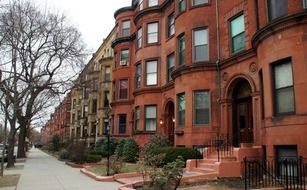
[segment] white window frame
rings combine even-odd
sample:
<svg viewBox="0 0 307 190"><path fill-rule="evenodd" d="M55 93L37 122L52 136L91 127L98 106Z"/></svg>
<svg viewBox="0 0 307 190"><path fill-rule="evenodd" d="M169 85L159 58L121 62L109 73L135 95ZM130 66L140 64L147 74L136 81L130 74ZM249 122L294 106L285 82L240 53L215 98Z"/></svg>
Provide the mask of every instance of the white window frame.
<svg viewBox="0 0 307 190"><path fill-rule="evenodd" d="M141 48L142 46L142 39L143 35L142 28L139 28L137 32L137 48Z"/></svg>
<svg viewBox="0 0 307 190"><path fill-rule="evenodd" d="M147 44L151 44L159 42L158 41L158 37L159 33L158 35L159 27L158 22L154 22L152 23L148 23L147 26ZM153 27L153 29L150 28Z"/></svg>
<svg viewBox="0 0 307 190"><path fill-rule="evenodd" d="M122 22L122 37L126 37L130 36L131 21L130 20L126 20ZM125 33L126 29L128 31L126 35ZM127 26L128 26L127 28L125 24L128 23Z"/></svg>
<svg viewBox="0 0 307 190"><path fill-rule="evenodd" d="M158 62L157 60L153 60L151 61L147 61L146 64L146 86L153 86L158 84ZM150 71L149 68L149 66L148 65L152 63L155 63L155 69L154 71ZM153 76L152 80L153 79L155 80L151 81L149 79L150 76Z"/></svg>
<svg viewBox="0 0 307 190"><path fill-rule="evenodd" d="M145 108L145 131L156 131L157 127L157 106L155 105L146 105ZM152 120L153 121L154 119L155 123L153 128L147 128L151 126L148 126L148 120ZM148 114L148 109L151 109L149 108L154 108L154 114L155 112L154 116L151 115L150 117Z"/></svg>
<svg viewBox="0 0 307 190"><path fill-rule="evenodd" d="M208 28L198 28L193 30L193 62L196 62L209 61L209 32ZM205 57L202 59L197 59L197 57L196 52L197 54L196 48L202 46L203 46L207 48L207 57ZM200 42L196 41L196 33L198 32L203 32L204 36L202 36L204 41L203 43L198 43ZM202 52L201 55L202 55L206 52Z"/></svg>

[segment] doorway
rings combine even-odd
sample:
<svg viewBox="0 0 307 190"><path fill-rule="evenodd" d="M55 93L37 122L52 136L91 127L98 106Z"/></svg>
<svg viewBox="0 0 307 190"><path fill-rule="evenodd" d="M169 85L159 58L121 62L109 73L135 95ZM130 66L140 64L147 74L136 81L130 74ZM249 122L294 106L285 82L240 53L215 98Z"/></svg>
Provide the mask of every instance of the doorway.
<svg viewBox="0 0 307 190"><path fill-rule="evenodd" d="M171 146L174 146L175 142L174 135L174 126L175 121L174 114L174 103L171 101L170 101L166 104L165 113L165 119L166 123L165 128L166 135L168 136L169 142Z"/></svg>
<svg viewBox="0 0 307 190"><path fill-rule="evenodd" d="M242 80L239 80L234 88L232 97L233 99L233 127L232 132L233 145L237 147L242 143L252 143L253 141L253 112L252 105L251 88L249 84L245 79L240 79Z"/></svg>

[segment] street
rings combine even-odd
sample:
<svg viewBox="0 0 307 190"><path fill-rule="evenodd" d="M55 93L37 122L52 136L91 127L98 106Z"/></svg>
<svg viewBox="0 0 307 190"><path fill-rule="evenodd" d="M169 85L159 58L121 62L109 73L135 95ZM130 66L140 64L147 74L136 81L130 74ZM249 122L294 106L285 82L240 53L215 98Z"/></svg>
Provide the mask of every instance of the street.
<svg viewBox="0 0 307 190"><path fill-rule="evenodd" d="M23 170L21 173L21 177L19 181L17 186L17 190L116 190L121 185L116 182L98 182L86 176L80 172L80 169L72 168L64 163L51 156L50 156L38 149L31 149L30 151Z"/></svg>

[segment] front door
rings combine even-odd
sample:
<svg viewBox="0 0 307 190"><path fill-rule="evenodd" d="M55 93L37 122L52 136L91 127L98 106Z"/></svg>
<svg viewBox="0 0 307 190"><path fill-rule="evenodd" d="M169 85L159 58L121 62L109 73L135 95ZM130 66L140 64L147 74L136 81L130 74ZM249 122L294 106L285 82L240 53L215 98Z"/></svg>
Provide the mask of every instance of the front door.
<svg viewBox="0 0 307 190"><path fill-rule="evenodd" d="M238 137L239 143L249 143L253 142L253 126L252 109L251 98L248 98L248 99L241 101L237 103L237 134L236 134Z"/></svg>
<svg viewBox="0 0 307 190"><path fill-rule="evenodd" d="M252 102L252 98L251 94L252 94L251 88L249 84L246 80L242 79L242 80L237 81L236 85L234 88L232 98L233 96L233 107L232 105L233 111L232 109L233 117L233 123L232 132L233 146L239 147L241 143L252 143L253 141L253 121Z"/></svg>

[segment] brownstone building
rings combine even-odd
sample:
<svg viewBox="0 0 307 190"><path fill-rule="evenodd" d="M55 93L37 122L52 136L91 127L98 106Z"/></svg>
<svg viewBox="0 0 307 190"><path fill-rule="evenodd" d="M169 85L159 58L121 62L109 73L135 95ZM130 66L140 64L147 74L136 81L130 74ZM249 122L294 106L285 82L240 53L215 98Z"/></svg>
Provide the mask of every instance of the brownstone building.
<svg viewBox="0 0 307 190"><path fill-rule="evenodd" d="M41 130L42 135L44 143L45 143L49 142L52 138L56 134L60 136L61 140L65 140L69 139L70 135L70 119L71 99L71 93L68 93L59 105L55 108L54 112L50 115L50 118L45 125Z"/></svg>
<svg viewBox="0 0 307 190"><path fill-rule="evenodd" d="M113 122L111 131L116 138L133 136L141 146L147 141L149 136L157 132L168 135L170 141L176 146L202 146L217 136L224 136L240 154L240 147L246 143L255 149L253 155L268 157L278 157L307 156L307 147L304 139L307 133L307 103L305 99L307 95L307 51L307 4L306 0L193 0L133 0L131 6L119 9L115 13L117 36L113 44L115 59L113 71L113 95L112 106ZM244 157L243 153L237 156Z"/></svg>
<svg viewBox="0 0 307 190"><path fill-rule="evenodd" d="M70 136L75 139L82 140L86 140L90 144L96 143L98 139L104 136L106 129L109 125L110 102L112 93L112 75L113 51L111 44L115 37L115 29L113 29L93 55L76 80L72 91L71 102L72 100L71 111Z"/></svg>

